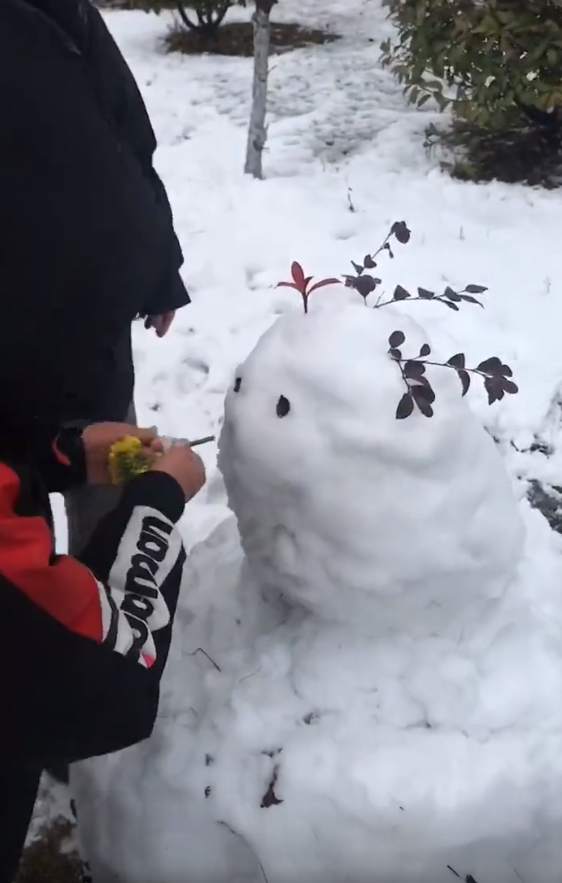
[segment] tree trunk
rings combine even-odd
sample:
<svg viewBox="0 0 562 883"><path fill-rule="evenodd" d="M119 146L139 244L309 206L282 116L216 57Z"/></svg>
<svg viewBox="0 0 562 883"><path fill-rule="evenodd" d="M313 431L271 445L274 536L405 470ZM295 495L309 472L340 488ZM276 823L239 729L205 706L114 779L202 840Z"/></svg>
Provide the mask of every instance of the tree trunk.
<svg viewBox="0 0 562 883"><path fill-rule="evenodd" d="M256 0L253 18L254 42L254 61L252 99L244 172L258 179L263 179L262 156L267 137L266 117L267 107L268 69L270 40L270 11L277 0Z"/></svg>

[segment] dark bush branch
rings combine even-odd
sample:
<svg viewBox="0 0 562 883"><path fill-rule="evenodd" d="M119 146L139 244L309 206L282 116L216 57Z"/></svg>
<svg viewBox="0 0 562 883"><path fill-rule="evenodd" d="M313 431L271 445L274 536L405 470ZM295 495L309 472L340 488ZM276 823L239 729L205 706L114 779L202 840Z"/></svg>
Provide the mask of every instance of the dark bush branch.
<svg viewBox="0 0 562 883"><path fill-rule="evenodd" d="M226 0L219 9L218 15L216 21L217 27L221 25L231 5L230 0Z"/></svg>
<svg viewBox="0 0 562 883"><path fill-rule="evenodd" d="M190 30L206 34L214 33L221 25L228 11L233 4L233 0L224 0L215 4L211 4L203 2L197 2L193 4L197 19L197 23L191 20L186 10L183 0L176 0L176 8L184 25Z"/></svg>
<svg viewBox="0 0 562 883"><path fill-rule="evenodd" d="M218 672L221 672L221 668L219 666L203 648L199 647L197 649L188 655L193 656L197 655L199 653L203 654L214 667Z"/></svg>
<svg viewBox="0 0 562 883"><path fill-rule="evenodd" d="M176 0L176 7L182 21L185 26L190 29L196 31L200 29L197 24L191 21L181 0Z"/></svg>
<svg viewBox="0 0 562 883"><path fill-rule="evenodd" d="M231 0L225 0L222 3L217 5L216 8L210 7L205 10L204 13L203 29L207 32L213 32L219 28L232 4Z"/></svg>

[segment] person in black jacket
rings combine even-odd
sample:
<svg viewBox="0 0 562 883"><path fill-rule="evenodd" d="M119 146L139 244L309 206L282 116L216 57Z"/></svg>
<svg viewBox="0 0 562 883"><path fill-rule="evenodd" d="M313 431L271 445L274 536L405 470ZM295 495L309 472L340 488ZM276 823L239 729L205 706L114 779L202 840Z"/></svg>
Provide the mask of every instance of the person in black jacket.
<svg viewBox="0 0 562 883"><path fill-rule="evenodd" d="M158 260L159 272L156 281L150 276L125 282L129 290L122 289L116 296L131 300L137 313L161 338L167 333L177 309L191 302L179 272L184 259L174 230L172 214L166 191L152 164L157 142L144 103L132 74L98 10L87 0L27 0L35 14L37 26L58 31L60 38L77 57L83 78L75 87L76 100L85 100L104 125L108 155L95 155L95 140L90 161L98 166L92 171L100 182L105 182L112 149L127 170L136 198L143 206L146 233L156 236L146 262ZM129 321L126 321L117 342L109 348L101 339L98 357L105 364L99 383L93 384L82 401L69 403L65 418L79 424L103 420L136 422L133 400L134 375ZM99 518L116 504L119 495L115 488L83 487L65 493L70 552L79 552L86 542ZM110 245L115 267L105 267L108 275L131 260L141 261L132 226L130 230L132 241L125 241L127 226L121 221L123 236ZM99 212L112 212L112 202L104 195L99 200ZM70 105L61 120L69 128L76 124ZM40 57L32 60L38 70L44 68ZM155 250L158 242L163 251L156 259ZM100 286L106 283L101 271L97 281ZM90 166L82 168L81 174L90 174ZM85 90L89 94L79 97Z"/></svg>
<svg viewBox="0 0 562 883"><path fill-rule="evenodd" d="M164 309L158 299L178 290L179 251L167 208L159 201L141 161L118 131L83 51L65 28L37 4L22 0L0 0L0 491L0 883L12 882L43 768L121 749L149 736L157 712L158 686L167 653L185 552L175 527L186 502L204 482L203 464L186 446L162 456L153 470L130 483L116 508L101 521L77 558L55 555L48 493L106 479L108 446L126 427L90 424L119 415L131 392L116 367L116 356L135 316ZM158 445L151 432L142 435L148 447ZM75 7L75 0L61 0L60 9Z"/></svg>
<svg viewBox="0 0 562 883"><path fill-rule="evenodd" d="M92 287L108 284L113 291L99 292L100 300L119 296L161 336L168 331L175 311L191 302L179 272L184 259L174 228L169 199L153 164L157 144L149 116L134 78L98 10L87 0L7 0L19 4L22 17L27 12L26 35L27 50L24 62L30 68L14 95L14 112L20 123L19 137L47 138L47 143L35 145L36 156L24 155L18 165L26 178L32 161L36 167L32 174L40 188L59 189L62 235L76 219L67 213L67 201L78 183L73 203L87 192L90 199L81 212L90 211L88 230L90 240L88 257L93 274ZM111 347L104 347L99 356L104 362L104 383L89 389L83 399L69 404L67 419L122 420L131 404L134 378L130 346L129 323L124 323L119 341ZM57 174L45 182L46 167L37 163L41 153L50 148L51 131L58 126L63 154ZM60 231L44 230L43 248L46 252ZM52 112L56 116L42 132L35 128L48 122ZM43 112L40 122L33 112L42 104ZM121 211L113 217L117 203L122 202ZM11 125L12 112L3 123ZM34 107L25 107L28 96ZM25 94L18 94L22 84Z"/></svg>
<svg viewBox="0 0 562 883"><path fill-rule="evenodd" d="M122 420L132 400L133 374L129 339L130 319L142 315L162 335L169 325L173 311L191 302L179 273L183 261L166 192L152 164L157 143L140 93L130 71L98 11L86 0L5 0L3 14L0 98L4 114L0 147L0 191L5 202L1 213L12 220L7 233L12 263L29 287L44 293L50 263L63 245L68 258L67 266L58 268L60 283L88 286L86 294L76 291L77 307L91 291L99 310L120 301L120 336L110 347L103 341L96 358L103 363L103 383L91 384L81 397L67 403L67 420ZM52 213L54 199L59 204L56 218Z"/></svg>

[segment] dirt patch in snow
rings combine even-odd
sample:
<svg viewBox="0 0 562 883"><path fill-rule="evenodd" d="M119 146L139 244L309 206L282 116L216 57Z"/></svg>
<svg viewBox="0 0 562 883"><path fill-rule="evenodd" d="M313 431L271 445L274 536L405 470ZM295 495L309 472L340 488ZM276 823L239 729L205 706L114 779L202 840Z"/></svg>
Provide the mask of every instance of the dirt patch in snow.
<svg viewBox="0 0 562 883"><path fill-rule="evenodd" d="M18 874L15 879L14 883L84 883L84 867L75 849L74 842L74 825L67 819L61 817L54 822L42 828L35 839L25 849Z"/></svg>
<svg viewBox="0 0 562 883"><path fill-rule="evenodd" d="M253 27L251 22L232 22L220 26L212 36L196 30L188 30L178 25L170 31L166 39L166 44L169 50L190 54L209 54L244 57L253 57ZM339 39L339 35L318 29L304 27L295 23L271 23L271 54L278 54L286 51L334 42Z"/></svg>

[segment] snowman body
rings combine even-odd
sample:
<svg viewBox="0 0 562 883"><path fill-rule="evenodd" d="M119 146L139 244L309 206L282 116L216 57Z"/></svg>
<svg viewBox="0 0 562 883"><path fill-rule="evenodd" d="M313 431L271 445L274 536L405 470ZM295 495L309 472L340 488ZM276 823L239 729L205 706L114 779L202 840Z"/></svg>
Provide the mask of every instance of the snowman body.
<svg viewBox="0 0 562 883"><path fill-rule="evenodd" d="M388 339L396 329L405 332L404 356L416 355L426 339L422 330L398 312L343 305L280 318L237 372L228 397L219 460L234 515L193 551L163 690L160 716L151 741L114 757L83 763L75 774L83 842L101 883L166 883L238 881L280 883L454 883L456 877L481 883L559 883L562 858L562 568L556 541L541 516L517 502L494 443L471 413L454 371L427 365L427 375L436 393L433 418L416 411L404 421L394 415L405 385L399 366L388 356Z"/></svg>

